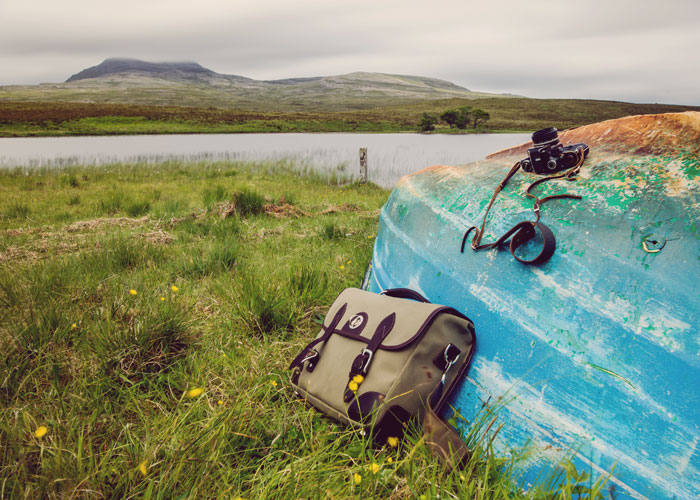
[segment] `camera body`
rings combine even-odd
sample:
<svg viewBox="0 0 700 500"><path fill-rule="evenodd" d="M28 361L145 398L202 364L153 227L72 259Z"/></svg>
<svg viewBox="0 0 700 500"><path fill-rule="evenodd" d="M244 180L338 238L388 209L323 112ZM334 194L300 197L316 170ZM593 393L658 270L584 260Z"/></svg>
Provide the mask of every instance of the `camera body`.
<svg viewBox="0 0 700 500"><path fill-rule="evenodd" d="M565 146L559 142L557 128L550 127L536 131L532 136L533 147L528 149L528 157L520 162L523 170L542 175L546 175L569 169L577 165L583 153L583 159L587 156L590 148L584 143L578 143Z"/></svg>

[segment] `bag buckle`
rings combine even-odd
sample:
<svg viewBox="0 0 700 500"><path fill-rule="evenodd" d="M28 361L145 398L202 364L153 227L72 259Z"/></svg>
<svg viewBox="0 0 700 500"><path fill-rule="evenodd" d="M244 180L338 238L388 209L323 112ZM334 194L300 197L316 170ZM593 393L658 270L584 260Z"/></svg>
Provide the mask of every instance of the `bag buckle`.
<svg viewBox="0 0 700 500"><path fill-rule="evenodd" d="M373 356L373 352L370 350L366 348L364 348L361 353L360 355L363 356L367 355L367 359L364 362L361 369L362 373L366 373Z"/></svg>
<svg viewBox="0 0 700 500"><path fill-rule="evenodd" d="M302 360L299 365L302 366L305 362L309 361L309 363L306 367L307 371L312 372L315 367L315 363L311 361L314 360L319 356L319 353L314 349L312 349Z"/></svg>
<svg viewBox="0 0 700 500"><path fill-rule="evenodd" d="M445 367L441 379L441 383L444 385L447 374L450 369L459 359L462 353L451 344L449 344L445 349L443 354L445 362Z"/></svg>

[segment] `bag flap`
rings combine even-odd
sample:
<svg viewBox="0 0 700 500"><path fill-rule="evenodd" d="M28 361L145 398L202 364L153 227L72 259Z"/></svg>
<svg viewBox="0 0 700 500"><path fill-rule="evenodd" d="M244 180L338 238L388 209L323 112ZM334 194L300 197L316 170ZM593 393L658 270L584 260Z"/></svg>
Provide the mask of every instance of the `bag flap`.
<svg viewBox="0 0 700 500"><path fill-rule="evenodd" d="M405 348L420 336L422 332L432 321L438 312L447 311L462 316L456 311L448 307L435 304L417 302L412 300L390 297L354 288L347 288L339 295L330 308L324 320L324 325L327 329L335 315L343 305L347 304L346 310L333 333L363 342L369 341L382 320L392 313L396 314L395 326L384 340L380 348L384 350L397 350Z"/></svg>

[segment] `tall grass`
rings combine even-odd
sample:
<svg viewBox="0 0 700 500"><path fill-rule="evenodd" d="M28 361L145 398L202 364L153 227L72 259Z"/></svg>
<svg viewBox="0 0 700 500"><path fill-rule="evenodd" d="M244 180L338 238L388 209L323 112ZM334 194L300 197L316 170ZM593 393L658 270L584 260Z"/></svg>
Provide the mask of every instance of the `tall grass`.
<svg viewBox="0 0 700 500"><path fill-rule="evenodd" d="M284 165L273 176L253 167L235 164L127 166L67 170L80 184L74 187L61 170L24 173L0 172L0 185L9 195L0 199L0 213L5 214L20 199L32 208L31 219L0 218L0 433L0 498L421 498L528 499L601 498L602 484L564 463L527 492L517 487L518 455L501 459L493 449L491 413L471 425L466 439L474 452L465 468L448 472L424 447L419 429L412 429L397 448L372 445L370 437L322 417L288 390L286 364L316 333L325 310L342 287L358 285L371 254L377 219L354 213L375 214L389 193L373 186L339 185L285 171ZM266 214L262 208L283 196L300 210L281 217ZM151 207L138 218L128 218L128 200L147 200ZM238 210L222 215L207 204L234 202ZM80 203L67 203L80 189ZM354 208L326 213L329 206ZM36 189L23 190L29 181ZM63 220L55 213L66 210Z"/></svg>

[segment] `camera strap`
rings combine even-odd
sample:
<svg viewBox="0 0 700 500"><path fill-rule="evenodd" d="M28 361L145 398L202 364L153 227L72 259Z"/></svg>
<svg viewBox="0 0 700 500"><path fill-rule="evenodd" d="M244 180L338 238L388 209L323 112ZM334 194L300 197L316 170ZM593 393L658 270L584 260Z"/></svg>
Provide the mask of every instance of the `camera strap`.
<svg viewBox="0 0 700 500"><path fill-rule="evenodd" d="M575 166L568 170L559 174L542 178L530 184L526 190L527 196L536 199L533 207L536 217L536 221L524 221L515 225L493 243L481 244L489 212L498 195L521 167L521 161L517 161L495 190L487 208L480 229L473 225L465 232L461 245L461 253L464 253L466 242L471 232L476 231L470 245L474 251L499 247L510 239L509 249L514 258L524 264L541 264L547 261L554 253L556 246L556 241L553 233L547 226L540 222L540 209L542 204L553 199L582 199L579 195L565 194L557 194L539 198L530 191L538 185L550 180L564 178L568 181L574 181L582 166L585 156L583 149L579 147L578 152L579 157ZM539 231L542 237L543 241L540 253L532 259L525 259L518 256L515 252L519 247L536 237Z"/></svg>

